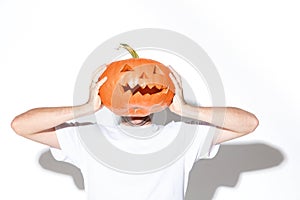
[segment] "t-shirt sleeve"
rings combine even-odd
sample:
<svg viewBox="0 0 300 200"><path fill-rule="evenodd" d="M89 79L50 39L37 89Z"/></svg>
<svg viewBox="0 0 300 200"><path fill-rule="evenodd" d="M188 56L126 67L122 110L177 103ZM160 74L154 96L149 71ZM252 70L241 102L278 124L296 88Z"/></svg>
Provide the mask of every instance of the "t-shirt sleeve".
<svg viewBox="0 0 300 200"><path fill-rule="evenodd" d="M75 124L71 123L65 123L55 128L56 129L56 133L60 147L62 149L52 148L51 146L50 150L54 158L59 161L63 161L74 165L79 168L81 168L82 164L82 146L79 139L77 127Z"/></svg>
<svg viewBox="0 0 300 200"><path fill-rule="evenodd" d="M214 142L217 136L216 128L214 127L202 125L199 125L197 135L195 140L197 148L197 154L195 162L201 159L210 159L214 158L217 154L219 150L220 146L220 144L215 145Z"/></svg>
<svg viewBox="0 0 300 200"><path fill-rule="evenodd" d="M216 134L216 128L210 126L204 125L193 124L183 123L183 126L188 126L184 128L189 131L188 132L192 133L193 132L195 134L194 139L186 154L186 161L190 167L196 162L201 159L211 159L215 157L218 152L220 145L216 145L215 146L214 141L217 135Z"/></svg>

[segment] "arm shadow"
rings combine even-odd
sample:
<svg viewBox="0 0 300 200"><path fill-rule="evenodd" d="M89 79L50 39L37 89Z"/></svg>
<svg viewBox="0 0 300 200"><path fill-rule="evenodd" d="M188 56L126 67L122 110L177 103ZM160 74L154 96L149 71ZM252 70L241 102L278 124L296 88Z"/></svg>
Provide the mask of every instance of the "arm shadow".
<svg viewBox="0 0 300 200"><path fill-rule="evenodd" d="M194 200L198 199L205 200L209 200L213 199L215 193L218 188L223 186L230 187L235 187L237 184L241 173L267 169L278 166L283 162L284 158L283 154L277 149L266 144L259 143L246 144L222 145L216 157L211 160L200 160L194 165L190 175L189 183L185 200Z"/></svg>
<svg viewBox="0 0 300 200"><path fill-rule="evenodd" d="M41 167L47 170L61 174L67 175L72 177L74 182L74 183L79 190L84 190L84 182L82 174L80 170L80 169L73 165L65 162L55 160L55 159L52 155L50 150L47 150L40 155L39 159L39 163Z"/></svg>

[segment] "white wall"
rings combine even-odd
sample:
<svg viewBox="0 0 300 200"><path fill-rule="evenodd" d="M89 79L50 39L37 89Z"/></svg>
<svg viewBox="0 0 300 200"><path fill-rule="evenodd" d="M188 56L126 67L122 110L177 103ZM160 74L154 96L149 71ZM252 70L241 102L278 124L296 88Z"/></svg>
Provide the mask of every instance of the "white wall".
<svg viewBox="0 0 300 200"><path fill-rule="evenodd" d="M255 113L260 120L260 127L252 134L228 143L229 149L246 150L245 154L254 156L248 159L263 164L271 159L277 159L277 164L238 171L233 181L229 184L218 183L212 195L216 199L300 199L300 193L298 187L300 183L300 160L298 144L300 137L297 122L300 118L299 74L298 69L300 65L299 56L300 39L299 12L300 6L297 1L258 0L246 1L230 0L224 1L172 0L132 1L36 1L1 0L0 5L0 89L1 93L0 116L0 153L1 157L0 174L0 199L84 199L84 193L76 187L71 176L47 170L42 167L41 155L48 150L46 146L28 141L15 135L10 128L10 122L15 115L33 107L48 106L71 105L74 85L78 71L86 58L99 44L117 34L133 29L150 27L170 29L185 34L203 47L215 64L222 78L226 93L227 105L240 107ZM248 148L249 144L274 153L255 152ZM212 179L221 180L223 165L216 167L218 177L212 177ZM224 164L225 160L212 162ZM197 200L200 196L188 197ZM239 145L245 145L241 148L234 148ZM240 164L237 159L233 164ZM234 156L238 152L232 152Z"/></svg>

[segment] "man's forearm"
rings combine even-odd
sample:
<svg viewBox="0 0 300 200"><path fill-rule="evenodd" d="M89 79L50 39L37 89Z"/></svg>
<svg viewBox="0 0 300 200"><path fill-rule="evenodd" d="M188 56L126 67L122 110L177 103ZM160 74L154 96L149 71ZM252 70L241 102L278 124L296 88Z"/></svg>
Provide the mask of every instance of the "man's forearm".
<svg viewBox="0 0 300 200"><path fill-rule="evenodd" d="M233 107L197 107L186 104L186 105L182 106L181 115L187 117L199 120L210 123L218 127L236 132L241 133L249 133L255 130L258 125L258 120L253 114L241 109Z"/></svg>
<svg viewBox="0 0 300 200"><path fill-rule="evenodd" d="M50 129L65 122L73 119L79 117L86 115L91 114L91 110L88 104L85 104L80 106L58 107L46 108L36 108L28 111L15 117L11 125L15 132L21 135L25 135L37 133L45 130Z"/></svg>

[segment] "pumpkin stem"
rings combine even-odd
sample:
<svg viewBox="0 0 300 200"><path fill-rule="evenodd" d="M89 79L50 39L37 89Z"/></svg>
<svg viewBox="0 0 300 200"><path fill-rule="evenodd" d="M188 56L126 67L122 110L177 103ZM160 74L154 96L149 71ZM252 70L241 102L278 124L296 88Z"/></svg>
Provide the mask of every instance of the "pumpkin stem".
<svg viewBox="0 0 300 200"><path fill-rule="evenodd" d="M124 48L131 54L133 58L139 58L139 57L135 50L127 44L121 43L119 48Z"/></svg>

